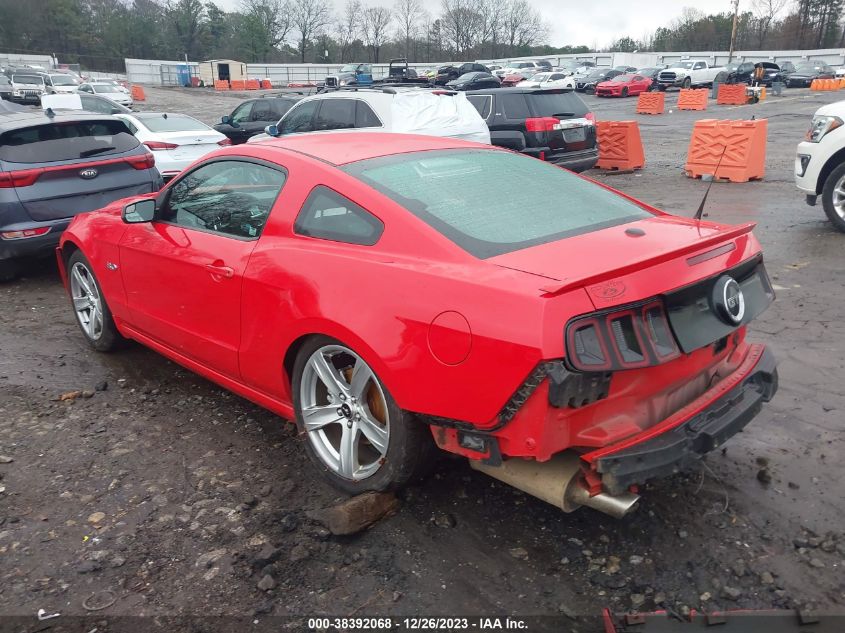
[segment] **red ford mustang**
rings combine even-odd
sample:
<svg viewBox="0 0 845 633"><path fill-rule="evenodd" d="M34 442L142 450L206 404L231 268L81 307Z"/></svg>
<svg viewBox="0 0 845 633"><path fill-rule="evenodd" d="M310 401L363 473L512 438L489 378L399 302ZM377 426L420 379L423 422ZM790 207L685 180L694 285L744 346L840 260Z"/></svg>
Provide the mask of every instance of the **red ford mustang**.
<svg viewBox="0 0 845 633"><path fill-rule="evenodd" d="M598 84L595 91L596 96L614 96L625 97L638 95L649 90L652 84L652 79L640 75L630 74L623 74Z"/></svg>
<svg viewBox="0 0 845 633"><path fill-rule="evenodd" d="M298 424L311 460L332 483L349 493L400 487L431 460L432 445L469 458L473 466L570 511L583 504L622 516L636 503L636 483L682 469L744 427L776 390L776 371L770 352L746 341L746 325L771 303L773 293L751 225L732 227L674 217L564 170L499 148L428 136L346 133L294 137L218 150L188 169L159 193L129 199L75 218L63 237L57 254L79 327L93 348L106 352L128 337ZM517 197L501 196L502 173L535 184Z"/></svg>

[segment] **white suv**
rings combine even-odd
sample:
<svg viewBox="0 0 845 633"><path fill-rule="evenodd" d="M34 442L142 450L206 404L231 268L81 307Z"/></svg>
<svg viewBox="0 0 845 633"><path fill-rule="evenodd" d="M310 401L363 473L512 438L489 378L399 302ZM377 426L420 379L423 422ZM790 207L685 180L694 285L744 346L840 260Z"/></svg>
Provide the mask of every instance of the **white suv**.
<svg viewBox="0 0 845 633"><path fill-rule="evenodd" d="M797 187L806 194L807 203L814 207L820 195L822 199L822 205L826 214L834 226L845 233L845 100L821 107L815 114L805 140L798 145L795 163L795 178Z"/></svg>
<svg viewBox="0 0 845 633"><path fill-rule="evenodd" d="M301 100L284 115L275 126L267 126L266 133L251 137L247 143L260 142L269 138L306 133L316 133L360 130L429 135L466 140L490 144L490 134L485 122L463 93L444 90L427 90L415 88L385 87L344 89L312 96Z"/></svg>

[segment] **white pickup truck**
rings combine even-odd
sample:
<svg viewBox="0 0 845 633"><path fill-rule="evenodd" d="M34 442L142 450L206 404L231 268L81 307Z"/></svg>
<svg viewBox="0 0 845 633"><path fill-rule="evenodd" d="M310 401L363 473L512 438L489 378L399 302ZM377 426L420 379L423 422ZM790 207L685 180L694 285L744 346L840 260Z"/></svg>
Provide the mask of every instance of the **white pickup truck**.
<svg viewBox="0 0 845 633"><path fill-rule="evenodd" d="M658 76L658 85L661 90L671 87L689 88L696 87L711 86L718 75L726 70L723 66L711 67L706 60L686 60L677 63L673 66L660 72Z"/></svg>

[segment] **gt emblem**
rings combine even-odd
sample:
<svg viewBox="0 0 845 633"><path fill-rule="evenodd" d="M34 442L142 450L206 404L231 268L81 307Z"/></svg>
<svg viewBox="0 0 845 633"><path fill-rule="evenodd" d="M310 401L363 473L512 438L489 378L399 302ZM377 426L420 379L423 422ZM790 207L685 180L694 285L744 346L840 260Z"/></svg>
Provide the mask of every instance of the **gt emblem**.
<svg viewBox="0 0 845 633"><path fill-rule="evenodd" d="M735 279L727 275L725 275L718 279L713 289L711 299L714 310L719 317L726 323L730 325L739 325L742 321L745 315L745 298L741 288Z"/></svg>
<svg viewBox="0 0 845 633"><path fill-rule="evenodd" d="M98 174L97 170L92 168L88 168L80 171L79 176L84 179L91 179L96 178Z"/></svg>

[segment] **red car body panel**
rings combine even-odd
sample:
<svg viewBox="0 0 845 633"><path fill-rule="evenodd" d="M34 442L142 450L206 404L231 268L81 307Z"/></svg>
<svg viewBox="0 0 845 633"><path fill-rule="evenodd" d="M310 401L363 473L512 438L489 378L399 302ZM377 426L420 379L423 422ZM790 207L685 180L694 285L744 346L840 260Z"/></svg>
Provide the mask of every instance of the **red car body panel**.
<svg viewBox="0 0 845 633"><path fill-rule="evenodd" d="M609 81L602 82L597 85L595 92L596 96L622 96L624 88L629 96L635 96L648 91L652 84L652 79L636 75L620 75Z"/></svg>
<svg viewBox="0 0 845 633"><path fill-rule="evenodd" d="M288 366L300 340L316 333L334 337L356 351L373 369L402 409L434 418L454 420L494 434L504 455L546 459L567 448L615 450L686 420L749 370L761 349L745 342L745 328L739 328L718 354L705 347L661 365L616 373L609 396L578 410L549 406L547 382L541 383L507 425L499 425L499 413L539 363L566 357L562 327L576 316L654 296L715 275L759 255L760 247L747 226L733 227L669 216L638 202L655 217L481 260L467 253L393 201L336 166L389 154L456 148L505 150L442 138L358 133L304 136L218 150L200 161L227 156L250 157L283 166L289 174L259 240L245 241L159 222L126 225L120 215L126 199L97 212L76 216L61 238L60 257L79 247L92 264L119 330L192 370L285 417L293 416ZM295 234L292 224L310 191L317 185L332 187L382 220L385 229L375 246L344 244ZM459 446L456 429L433 426L434 437L442 448L474 458L480 455ZM630 228L642 229L642 236L625 233Z"/></svg>

